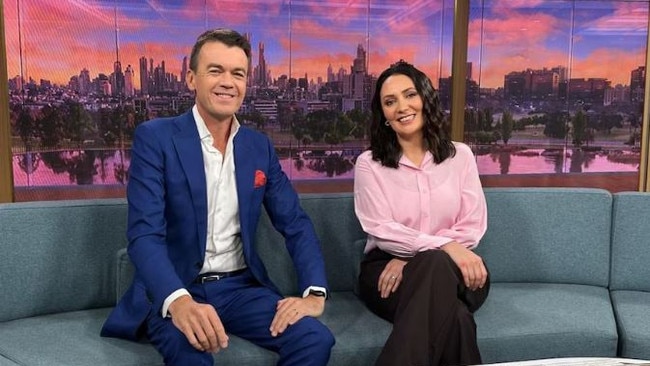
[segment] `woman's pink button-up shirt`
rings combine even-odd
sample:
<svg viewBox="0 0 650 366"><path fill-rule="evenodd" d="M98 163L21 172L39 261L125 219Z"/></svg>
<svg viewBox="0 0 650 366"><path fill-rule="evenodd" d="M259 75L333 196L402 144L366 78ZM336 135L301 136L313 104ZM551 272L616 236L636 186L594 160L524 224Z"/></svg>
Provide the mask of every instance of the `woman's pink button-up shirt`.
<svg viewBox="0 0 650 366"><path fill-rule="evenodd" d="M467 145L455 142L456 155L437 165L433 162L433 157L428 151L421 165L417 167L406 158L402 156L397 169L382 166L380 162L372 160L371 151L366 151L359 156L355 165L354 186L355 211L363 229L368 235L365 253L377 247L395 256L410 257L421 251L432 249L438 249L445 244L455 241L469 248L475 247L487 229L487 209L485 199L473 153Z"/></svg>

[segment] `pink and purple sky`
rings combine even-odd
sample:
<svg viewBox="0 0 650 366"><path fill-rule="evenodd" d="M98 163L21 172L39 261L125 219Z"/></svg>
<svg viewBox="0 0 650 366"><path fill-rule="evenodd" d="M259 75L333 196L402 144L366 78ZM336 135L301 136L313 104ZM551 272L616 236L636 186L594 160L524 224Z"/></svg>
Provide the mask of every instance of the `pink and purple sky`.
<svg viewBox="0 0 650 366"><path fill-rule="evenodd" d="M275 79L284 73L293 77L326 78L327 67L331 64L335 73L341 66L349 71L359 43L367 50L369 71L376 74L401 57L421 68L437 83L437 78L449 76L451 63L454 2L450 0L325 0L317 1L251 0L208 1L200 0L170 1L152 0L3 0L9 78L23 73L26 78L47 79L60 84L67 83L70 77L87 67L92 79L100 73L110 74L116 57L116 32L123 69L130 64L136 70L135 85L139 88L138 59L143 56L154 59L154 66L165 60L167 71L179 75L183 57L187 55L197 35L209 27L229 27L252 35L253 65L258 63L258 43L264 42L267 65ZM615 84L629 84L631 70L645 64L648 17L648 0L638 1L471 0L468 58L473 64L472 77L484 87L503 87L504 74L514 71L560 66L568 67L572 78L605 77Z"/></svg>

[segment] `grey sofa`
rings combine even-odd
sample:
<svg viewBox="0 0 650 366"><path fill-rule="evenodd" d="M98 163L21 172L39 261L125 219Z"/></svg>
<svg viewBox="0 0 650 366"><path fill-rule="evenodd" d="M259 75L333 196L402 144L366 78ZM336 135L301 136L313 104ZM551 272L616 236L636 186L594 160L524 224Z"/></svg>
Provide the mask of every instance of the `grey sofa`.
<svg viewBox="0 0 650 366"><path fill-rule="evenodd" d="M477 251L483 256L491 272L493 284L488 300L476 314L479 344L485 363L565 356L618 356L650 359L650 273L645 264L650 260L650 232L645 222L650 212L650 195L639 193L611 194L604 190L573 188L496 188L485 190L488 202L489 228ZM150 344L99 337L99 330L106 316L129 281L133 270L125 253L126 201L121 199L0 204L0 271L3 300L0 310L0 365L162 365L162 360ZM352 194L301 195L301 203L314 222L322 242L332 296L321 319L333 331L337 342L332 352L331 365L372 365L390 331L390 325L367 311L354 294L358 265L362 255L364 235L354 215ZM295 275L281 239L264 216L258 229L257 242L271 277L285 294L295 294ZM274 354L233 336L229 348L216 355L215 365L274 365L277 359Z"/></svg>
<svg viewBox="0 0 650 366"><path fill-rule="evenodd" d="M619 354L624 357L650 359L650 194L635 192L627 192L614 195L613 211L612 254L610 287L612 300L617 321L619 338Z"/></svg>

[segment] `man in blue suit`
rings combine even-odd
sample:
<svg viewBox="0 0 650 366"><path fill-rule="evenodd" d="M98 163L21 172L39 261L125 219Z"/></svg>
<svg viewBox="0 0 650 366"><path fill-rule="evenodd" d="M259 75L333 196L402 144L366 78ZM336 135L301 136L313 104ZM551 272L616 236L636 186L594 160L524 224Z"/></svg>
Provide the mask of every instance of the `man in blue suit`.
<svg viewBox="0 0 650 366"><path fill-rule="evenodd" d="M299 205L299 199L281 168L273 147L266 136L241 126L234 115L243 102L252 50L247 39L233 30L217 29L202 33L193 47L186 82L196 95L193 109L177 118L156 119L140 125L135 132L127 193L128 203L128 253L137 271L132 284L104 324L101 335L136 340L145 335L163 356L166 365L213 365L213 353L228 346L227 331L280 354L280 365L326 365L334 339L330 331L315 318L323 313L327 290L323 258L311 221ZM295 265L302 296L283 298L268 276L253 244L262 204L276 229L286 238L286 245Z"/></svg>

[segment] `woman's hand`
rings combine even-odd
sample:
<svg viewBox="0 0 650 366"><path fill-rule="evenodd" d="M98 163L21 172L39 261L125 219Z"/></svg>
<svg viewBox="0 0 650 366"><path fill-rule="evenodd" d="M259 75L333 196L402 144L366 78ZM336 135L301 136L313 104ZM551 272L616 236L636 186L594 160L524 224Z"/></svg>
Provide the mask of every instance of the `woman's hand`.
<svg viewBox="0 0 650 366"><path fill-rule="evenodd" d="M384 269L379 277L378 284L378 290L381 294L380 295L381 298L387 298L390 294L395 292L399 286L403 278L402 271L404 266L406 265L407 261L395 258L387 263Z"/></svg>
<svg viewBox="0 0 650 366"><path fill-rule="evenodd" d="M481 257L476 254L462 245L454 241L444 245L441 247L451 258L459 268L462 274L466 286L473 291L484 286L486 282L488 273Z"/></svg>

